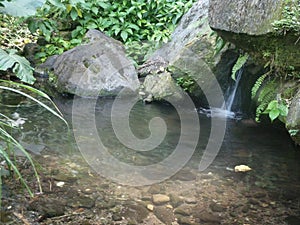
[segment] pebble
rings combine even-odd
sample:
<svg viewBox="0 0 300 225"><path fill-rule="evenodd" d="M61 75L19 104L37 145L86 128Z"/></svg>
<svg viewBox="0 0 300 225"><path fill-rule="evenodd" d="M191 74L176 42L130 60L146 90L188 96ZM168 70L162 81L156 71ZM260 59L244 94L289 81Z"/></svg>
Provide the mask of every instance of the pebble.
<svg viewBox="0 0 300 225"><path fill-rule="evenodd" d="M154 206L152 204L148 204L147 207L148 210L153 211L154 210Z"/></svg>
<svg viewBox="0 0 300 225"><path fill-rule="evenodd" d="M210 204L210 207L213 212L222 212L226 209L220 204L218 204L214 202Z"/></svg>
<svg viewBox="0 0 300 225"><path fill-rule="evenodd" d="M175 215L176 214L179 214L184 216L188 216L191 215L192 210L190 206L188 205L182 205L180 206L174 210Z"/></svg>
<svg viewBox="0 0 300 225"><path fill-rule="evenodd" d="M152 200L154 204L162 204L166 203L170 201L170 197L166 195L160 194L155 194L152 196Z"/></svg>
<svg viewBox="0 0 300 225"><path fill-rule="evenodd" d="M209 212L205 210L201 212L197 215L194 215L202 221L204 222L211 223L220 223L222 218L219 216Z"/></svg>

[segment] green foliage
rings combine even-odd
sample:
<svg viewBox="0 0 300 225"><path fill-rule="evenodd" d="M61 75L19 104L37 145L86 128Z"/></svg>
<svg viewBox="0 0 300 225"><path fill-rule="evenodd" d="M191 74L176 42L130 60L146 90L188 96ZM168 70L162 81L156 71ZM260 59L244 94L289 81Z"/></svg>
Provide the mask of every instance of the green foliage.
<svg viewBox="0 0 300 225"><path fill-rule="evenodd" d="M284 34L284 35L288 32L293 32L297 34L298 36L300 33L300 1L298 0L294 0L296 1L287 1L286 5L284 8L282 16L282 19L274 22L273 25L274 29L280 34Z"/></svg>
<svg viewBox="0 0 300 225"><path fill-rule="evenodd" d="M211 36L215 36L215 42L214 51L215 49L214 54L215 55L219 54L226 45L227 42L220 36L214 31L211 31L213 32L209 35Z"/></svg>
<svg viewBox="0 0 300 225"><path fill-rule="evenodd" d="M275 81L270 81L266 83L265 83L263 87L261 89L257 99L257 105L258 105L256 109L256 121L259 122L261 114L266 114L266 110L270 102L276 99L276 95L277 85Z"/></svg>
<svg viewBox="0 0 300 225"><path fill-rule="evenodd" d="M23 50L24 45L31 42L35 41L35 36L31 34L31 33L28 28L26 23L24 23L24 18L21 18L13 17L9 15L3 14L0 13L0 22L1 20L0 27L0 40L1 48L4 49L11 48L21 50L19 51Z"/></svg>
<svg viewBox="0 0 300 225"><path fill-rule="evenodd" d="M178 77L176 80L176 84L180 86L184 91L191 92L194 85L195 85L195 81L191 76L187 75L186 76Z"/></svg>
<svg viewBox="0 0 300 225"><path fill-rule="evenodd" d="M40 35L44 36L49 43L59 48L57 51L64 51L78 44L88 29L97 29L116 39L121 41L128 45L134 42L141 41L167 42L171 33L179 20L192 4L195 0L182 0L178 1L162 0L161 1L153 0L144 1L138 0L133 1L125 0L112 1L104 0L100 1L96 0L47 0L43 7L39 9L37 14L28 20L29 28L32 32L39 31ZM78 40L76 42L68 45L62 45L56 46L60 42L73 40L74 39ZM67 31L71 32L70 37L65 38L61 35L60 31ZM48 52L49 46L43 51L49 56L54 53L52 50Z"/></svg>
<svg viewBox="0 0 300 225"><path fill-rule="evenodd" d="M298 134L299 130L297 129L289 129L288 131L291 137L292 136L296 136Z"/></svg>
<svg viewBox="0 0 300 225"><path fill-rule="evenodd" d="M259 89L262 85L264 81L269 74L270 73L266 73L264 74L257 79L251 90L251 97L253 100L256 96Z"/></svg>
<svg viewBox="0 0 300 225"><path fill-rule="evenodd" d="M32 84L34 83L35 79L33 76L33 69L30 65L29 61L22 57L16 54L17 51L13 49L9 50L4 50L0 49L0 70L7 71L8 69L12 69L12 70L20 80L27 83Z"/></svg>
<svg viewBox="0 0 300 225"><path fill-rule="evenodd" d="M278 118L283 122L285 122L285 119L288 113L288 108L286 104L282 101L274 100L272 100L268 105L264 112L262 113L267 114L268 114L272 122L277 118Z"/></svg>
<svg viewBox="0 0 300 225"><path fill-rule="evenodd" d="M234 80L236 80L236 75L237 71L239 71L244 65L247 61L249 56L246 52L244 55L240 55L233 67L232 69L231 78Z"/></svg>

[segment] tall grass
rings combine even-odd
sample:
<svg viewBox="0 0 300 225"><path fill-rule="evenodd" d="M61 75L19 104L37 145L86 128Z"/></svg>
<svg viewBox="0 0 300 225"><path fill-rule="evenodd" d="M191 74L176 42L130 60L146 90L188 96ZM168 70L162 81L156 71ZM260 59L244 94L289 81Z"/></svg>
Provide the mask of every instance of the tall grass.
<svg viewBox="0 0 300 225"><path fill-rule="evenodd" d="M27 151L12 135L12 130L17 128L16 127L12 119L0 112L0 140L3 144L3 146L0 145L0 158L6 162L9 171L13 171L13 172L17 177L26 189L31 197L35 196L32 191L29 187L21 172L18 167L16 160L14 160L15 150L17 149L21 151L30 163L35 175L36 180L39 188L39 192L43 193L42 192L42 188L39 176L35 165L31 156ZM0 80L0 89L13 92L22 95L35 102L57 117L65 123L68 128L68 125L62 114L56 106L48 95L32 87L27 85L6 80ZM2 176L7 175L7 171L4 167L0 167L0 184L2 187ZM32 95L40 96L41 97L50 103L50 106L47 105ZM0 189L0 205L1 203L2 195L1 186Z"/></svg>

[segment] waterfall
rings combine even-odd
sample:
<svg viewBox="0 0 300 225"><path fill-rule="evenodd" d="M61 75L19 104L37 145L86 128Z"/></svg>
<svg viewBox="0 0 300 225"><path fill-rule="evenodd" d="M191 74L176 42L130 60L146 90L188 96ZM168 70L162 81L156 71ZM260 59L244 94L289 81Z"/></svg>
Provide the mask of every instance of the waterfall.
<svg viewBox="0 0 300 225"><path fill-rule="evenodd" d="M237 89L239 85L240 80L243 72L243 68L237 71L237 73L236 80L233 86L229 86L229 87L226 92L224 98L225 96L225 100L221 108L222 110L226 110L230 112L231 112L232 106L234 102L235 97Z"/></svg>
<svg viewBox="0 0 300 225"><path fill-rule="evenodd" d="M224 98L225 99L223 104L221 108L212 108L212 107L208 109L202 108L200 108L199 112L208 116L209 117L231 118L236 118L236 113L232 111L232 107L235 99L237 90L240 82L243 71L243 68L242 68L237 72L236 76L236 80L234 84L228 87L228 88L226 91Z"/></svg>

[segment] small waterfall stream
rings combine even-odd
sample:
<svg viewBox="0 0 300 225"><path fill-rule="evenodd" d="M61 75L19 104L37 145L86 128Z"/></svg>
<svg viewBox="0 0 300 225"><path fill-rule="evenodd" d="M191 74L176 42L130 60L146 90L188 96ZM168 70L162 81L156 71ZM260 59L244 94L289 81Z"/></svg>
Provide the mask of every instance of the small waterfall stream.
<svg viewBox="0 0 300 225"><path fill-rule="evenodd" d="M236 80L233 86L229 86L225 94L225 100L221 108L222 110L226 110L230 112L232 111L232 106L234 102L236 96L236 92L240 82L241 77L243 72L243 68L237 71L237 73Z"/></svg>
<svg viewBox="0 0 300 225"><path fill-rule="evenodd" d="M237 71L236 78L236 80L234 84L229 86L226 91L224 98L225 100L222 105L221 108L212 108L208 109L200 108L200 113L205 114L209 117L231 118L235 118L236 117L236 113L232 111L232 107L233 107L236 96L237 88L238 90L239 85L243 72L243 68L241 68L241 69Z"/></svg>

